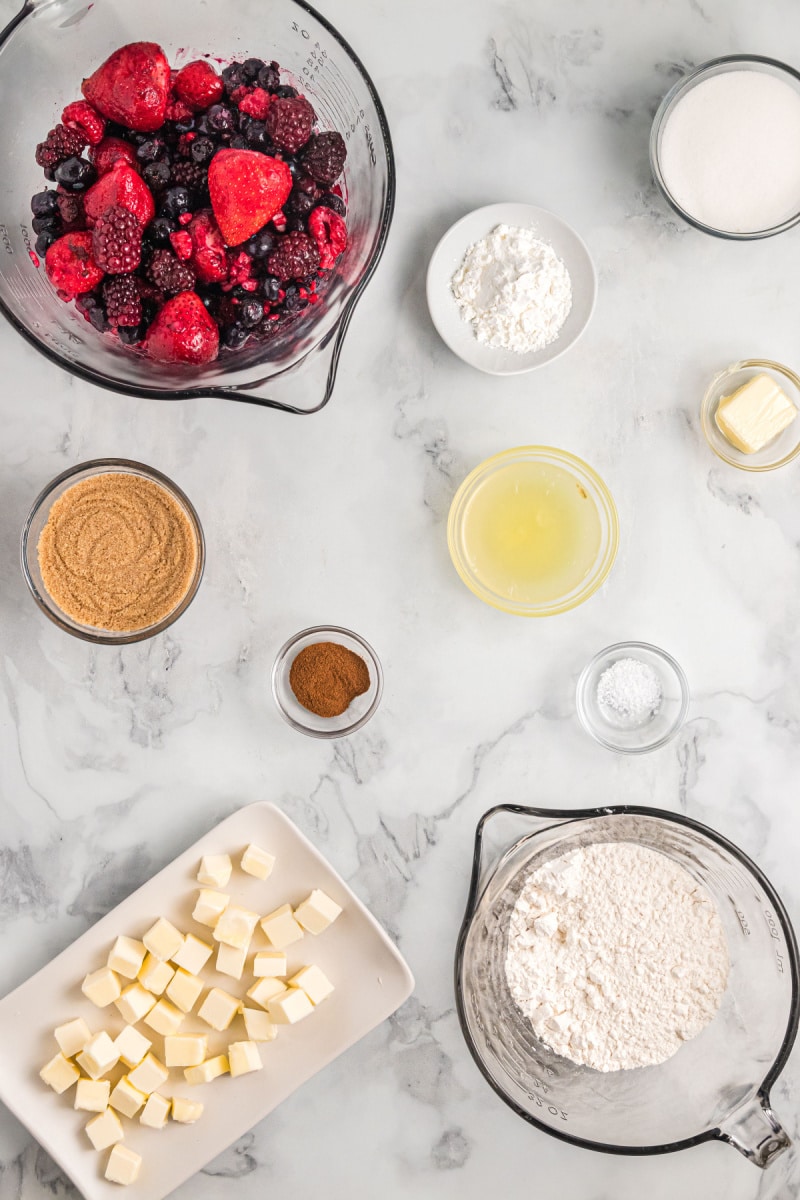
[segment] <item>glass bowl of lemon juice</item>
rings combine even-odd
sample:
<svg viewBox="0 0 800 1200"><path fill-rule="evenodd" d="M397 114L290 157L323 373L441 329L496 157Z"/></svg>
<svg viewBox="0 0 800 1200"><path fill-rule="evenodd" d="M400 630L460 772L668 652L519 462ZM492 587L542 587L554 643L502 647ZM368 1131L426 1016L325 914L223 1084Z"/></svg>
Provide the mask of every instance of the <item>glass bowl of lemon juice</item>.
<svg viewBox="0 0 800 1200"><path fill-rule="evenodd" d="M453 564L464 583L483 601L506 612L527 616L548 616L573 609L599 590L613 564L618 544L618 518L614 501L604 482L586 462L564 450L543 446L526 446L507 450L482 462L464 480L453 499L448 520L448 544Z"/></svg>

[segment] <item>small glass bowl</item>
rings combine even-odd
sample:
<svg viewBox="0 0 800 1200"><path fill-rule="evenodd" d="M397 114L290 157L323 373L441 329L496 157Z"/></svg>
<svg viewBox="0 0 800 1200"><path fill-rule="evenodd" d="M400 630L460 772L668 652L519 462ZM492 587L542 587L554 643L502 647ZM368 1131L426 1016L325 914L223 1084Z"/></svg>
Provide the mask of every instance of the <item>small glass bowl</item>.
<svg viewBox="0 0 800 1200"><path fill-rule="evenodd" d="M690 696L688 682L682 669L675 659L665 651L648 643L630 641L615 644L602 650L586 665L578 681L576 692L577 713L584 729L600 744L615 752L629 754L646 753L661 747L674 737L683 724L687 714ZM599 704L597 697L598 682L604 671L623 658L633 658L651 667L659 677L662 689L662 702L657 712L642 724L632 725Z"/></svg>
<svg viewBox="0 0 800 1200"><path fill-rule="evenodd" d="M771 58L754 55L729 55L710 60L679 79L663 98L654 118L649 141L649 153L652 174L660 191L671 208L690 225L703 232L719 238L731 240L755 240L773 236L790 228L800 222L800 204L797 212L778 225L762 230L739 232L722 230L705 224L683 209L670 192L661 170L661 143L667 121L673 109L686 93L708 78L732 71L749 71L765 73L780 78L800 93L800 73L787 64Z"/></svg>
<svg viewBox="0 0 800 1200"><path fill-rule="evenodd" d="M292 728L309 736L326 739L344 737L361 728L374 714L380 702L383 689L383 673L379 658L370 644L356 633L341 627L316 626L302 630L289 639L278 652L272 669L272 692L280 714ZM326 641L336 643L359 655L367 664L371 683L367 691L354 699L345 712L336 717L321 717L302 706L295 696L289 681L291 666L298 653L310 645Z"/></svg>
<svg viewBox="0 0 800 1200"><path fill-rule="evenodd" d="M106 645L124 645L146 640L164 631L184 613L194 598L201 582L205 563L205 540L198 515L188 498L178 486L159 471L136 461L114 458L92 460L73 467L54 478L36 498L23 528L21 538L21 566L28 588L41 611L62 630L85 641ZM157 623L133 631L121 632L105 630L77 622L57 606L44 585L38 559L38 542L54 502L72 486L90 477L109 473L118 473L138 475L163 488L183 511L194 533L197 555L194 574L186 592L175 608Z"/></svg>
<svg viewBox="0 0 800 1200"><path fill-rule="evenodd" d="M770 471L789 463L800 454L800 417L796 418L780 435L756 453L745 454L730 443L717 425L716 414L719 404L724 397L730 395L756 375L764 373L770 375L800 410L800 377L789 368L771 360L761 359L747 359L735 363L721 371L713 378L706 391L701 404L701 423L707 442L716 455L730 465L752 472Z"/></svg>

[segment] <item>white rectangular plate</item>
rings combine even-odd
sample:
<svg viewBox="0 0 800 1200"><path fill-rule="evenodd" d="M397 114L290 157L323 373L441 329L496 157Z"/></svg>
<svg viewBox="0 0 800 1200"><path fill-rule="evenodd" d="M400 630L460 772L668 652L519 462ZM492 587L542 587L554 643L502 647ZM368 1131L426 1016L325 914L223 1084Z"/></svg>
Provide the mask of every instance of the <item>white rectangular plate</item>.
<svg viewBox="0 0 800 1200"><path fill-rule="evenodd" d="M415 982L407 965L378 923L326 861L289 820L270 803L256 803L234 813L108 914L38 973L0 1002L0 1097L89 1200L129 1197L133 1200L161 1200L273 1110L309 1078L392 1014L412 993ZM82 995L79 986L85 974L104 964L113 941L120 933L139 938L160 915L210 943L213 932L191 920L201 855L229 852L235 867L226 890L236 902L263 915L287 902L295 906L314 888L322 888L344 909L339 919L319 937L306 936L288 950L290 974L307 963L318 963L337 990L310 1016L293 1027L280 1027L276 1041L260 1046L265 1069L233 1080L229 1076L192 1088L175 1068L161 1092L200 1099L206 1107L198 1123L186 1127L172 1122L160 1132L123 1118L126 1143L144 1156L139 1181L124 1190L102 1178L109 1152L95 1153L83 1129L93 1114L73 1111L74 1087L59 1097L38 1078L39 1069L58 1051L52 1029L81 1015L94 1033L105 1028L114 1037L124 1024L114 1005L99 1010ZM241 1016L220 1035L190 1014L180 1032L209 1032L209 1056L224 1052L228 1043L247 1038ZM271 878L263 882L241 872L237 861L250 841L277 857ZM210 984L242 996L250 982L245 975L241 984L213 970L215 955L201 974ZM164 1040L141 1024L161 1060ZM259 930L250 950L269 946ZM120 1066L110 1077L114 1081L124 1072Z"/></svg>

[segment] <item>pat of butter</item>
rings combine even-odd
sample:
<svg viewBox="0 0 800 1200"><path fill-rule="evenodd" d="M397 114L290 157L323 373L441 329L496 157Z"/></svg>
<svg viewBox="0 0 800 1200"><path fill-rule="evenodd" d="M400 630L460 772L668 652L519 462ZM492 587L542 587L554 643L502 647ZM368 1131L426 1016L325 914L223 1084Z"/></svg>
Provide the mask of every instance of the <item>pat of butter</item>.
<svg viewBox="0 0 800 1200"><path fill-rule="evenodd" d="M110 968L104 967L87 975L84 979L81 988L84 995L98 1007L106 1007L119 997L122 989L117 976Z"/></svg>
<svg viewBox="0 0 800 1200"><path fill-rule="evenodd" d="M164 1084L169 1077L169 1070L153 1055L148 1053L139 1065L130 1072L128 1078L130 1083L140 1091L148 1095Z"/></svg>
<svg viewBox="0 0 800 1200"><path fill-rule="evenodd" d="M183 945L171 959L176 966L197 977L213 953L212 947L192 934L187 934Z"/></svg>
<svg viewBox="0 0 800 1200"><path fill-rule="evenodd" d="M145 1023L157 1033L165 1037L177 1034L184 1019L184 1013L167 1000L160 999L144 1019Z"/></svg>
<svg viewBox="0 0 800 1200"><path fill-rule="evenodd" d="M80 1072L63 1054L59 1053L43 1067L39 1074L42 1080L59 1095L76 1083L80 1077Z"/></svg>
<svg viewBox="0 0 800 1200"><path fill-rule="evenodd" d="M277 1029L265 1011L244 1007L242 1013L248 1038L252 1042L271 1042L277 1037Z"/></svg>
<svg viewBox="0 0 800 1200"><path fill-rule="evenodd" d="M198 1120L202 1114L204 1106L201 1102L178 1096L173 1096L172 1101L172 1119L177 1122L187 1124L191 1124Z"/></svg>
<svg viewBox="0 0 800 1200"><path fill-rule="evenodd" d="M146 951L144 943L126 936L119 936L110 951L107 962L108 968L129 979L136 979L145 958Z"/></svg>
<svg viewBox="0 0 800 1200"><path fill-rule="evenodd" d="M204 1021L217 1031L222 1031L228 1028L236 1015L239 1011L241 1002L238 998L218 988L211 988L198 1011L198 1017Z"/></svg>
<svg viewBox="0 0 800 1200"><path fill-rule="evenodd" d="M135 1182L138 1177L142 1162L142 1156L132 1149L121 1144L115 1144L112 1150L107 1163L104 1177L111 1182L126 1186Z"/></svg>
<svg viewBox="0 0 800 1200"><path fill-rule="evenodd" d="M237 949L248 947L259 918L259 914L234 905L229 905L221 915L214 928L213 935L215 940Z"/></svg>
<svg viewBox="0 0 800 1200"><path fill-rule="evenodd" d="M184 1074L186 1081L192 1084L198 1084L210 1082L222 1075L229 1073L230 1068L227 1056L220 1055L206 1061L198 1066L186 1068Z"/></svg>
<svg viewBox="0 0 800 1200"><path fill-rule="evenodd" d="M90 1038L83 1050L76 1058L77 1065L82 1068L91 1079L97 1080L114 1068L119 1060L119 1054L114 1043L107 1032L103 1031Z"/></svg>
<svg viewBox="0 0 800 1200"><path fill-rule="evenodd" d="M283 950L303 937L303 930L296 920L289 904L285 904L261 919L261 928L273 947L277 950Z"/></svg>
<svg viewBox="0 0 800 1200"><path fill-rule="evenodd" d="M139 1031L131 1025L127 1025L115 1039L114 1044L121 1060L127 1067L132 1068L138 1065L152 1047L152 1042Z"/></svg>
<svg viewBox="0 0 800 1200"><path fill-rule="evenodd" d="M289 986L302 989L315 1006L319 1004L332 994L334 987L322 970L317 965L309 965L297 972L288 982Z"/></svg>
<svg viewBox="0 0 800 1200"><path fill-rule="evenodd" d="M244 1041L231 1044L228 1049L228 1057L231 1077L235 1077L262 1069L263 1065L257 1045L252 1041Z"/></svg>
<svg viewBox="0 0 800 1200"><path fill-rule="evenodd" d="M238 981L242 978L247 960L248 946L237 948L224 943L219 943L216 964L216 972L228 975Z"/></svg>
<svg viewBox="0 0 800 1200"><path fill-rule="evenodd" d="M225 887L229 882L232 871L232 863L229 854L209 855L203 857L197 875L197 880L201 885L217 889Z"/></svg>
<svg viewBox="0 0 800 1200"><path fill-rule="evenodd" d="M139 983L134 983L125 988L121 995L115 1002L117 1008L127 1025L134 1025L148 1014L156 1002L155 996Z"/></svg>
<svg viewBox="0 0 800 1200"><path fill-rule="evenodd" d="M101 1113L109 1106L110 1084L109 1080L101 1080L95 1081L88 1079L80 1079L77 1085L74 1105L74 1109Z"/></svg>
<svg viewBox="0 0 800 1200"><path fill-rule="evenodd" d="M122 1124L113 1109L107 1108L103 1113L89 1121L86 1126L86 1132L95 1150L100 1151L122 1140L124 1136Z"/></svg>
<svg viewBox="0 0 800 1200"><path fill-rule="evenodd" d="M167 1067L186 1067L197 1066L204 1062L207 1056L208 1040L207 1035L189 1034L182 1035L166 1036L164 1042L165 1063Z"/></svg>
<svg viewBox="0 0 800 1200"><path fill-rule="evenodd" d="M769 375L762 373L755 376L729 396L723 397L719 403L715 417L718 428L730 443L745 454L755 453L773 440L797 418L797 409L788 396Z"/></svg>
<svg viewBox="0 0 800 1200"><path fill-rule="evenodd" d="M85 1021L81 1017L55 1028L54 1035L56 1040L63 1055L69 1058L81 1051L91 1036L91 1032Z"/></svg>
<svg viewBox="0 0 800 1200"><path fill-rule="evenodd" d="M149 1096L139 1118L140 1124L157 1129L163 1129L166 1124L171 1108L171 1102L159 1093L154 1093Z"/></svg>
<svg viewBox="0 0 800 1200"><path fill-rule="evenodd" d="M178 1009L185 1013L189 1013L197 1001L204 987L203 981L195 975L179 968L166 989L166 995Z"/></svg>
<svg viewBox="0 0 800 1200"><path fill-rule="evenodd" d="M172 978L175 972L169 964L161 961L148 953L139 974L139 980L146 989L155 995L161 995Z"/></svg>
<svg viewBox="0 0 800 1200"><path fill-rule="evenodd" d="M287 990L285 984L276 978L262 977L246 991L247 997L266 1010L270 1001Z"/></svg>
<svg viewBox="0 0 800 1200"><path fill-rule="evenodd" d="M295 913L295 918L307 932L316 935L324 931L342 913L342 908L323 891L316 889L310 893L308 898L299 904Z"/></svg>
<svg viewBox="0 0 800 1200"><path fill-rule="evenodd" d="M229 894L207 889L200 889L192 916L195 921L211 928L216 926L222 914L229 905L230 899Z"/></svg>
<svg viewBox="0 0 800 1200"><path fill-rule="evenodd" d="M117 1083L109 1099L109 1105L128 1118L134 1117L144 1105L147 1098L145 1094L131 1084L128 1077L123 1077Z"/></svg>
<svg viewBox="0 0 800 1200"><path fill-rule="evenodd" d="M315 1008L305 991L295 987L286 990L280 995L270 1001L267 1009L270 1019L277 1024L293 1024L311 1014Z"/></svg>
<svg viewBox="0 0 800 1200"><path fill-rule="evenodd" d="M275 859L271 854L254 844L250 844L243 853L241 861L241 868L244 872L262 880L267 879L273 870Z"/></svg>
<svg viewBox="0 0 800 1200"><path fill-rule="evenodd" d="M169 960L180 948L184 941L184 935L177 930L171 923L164 918L159 918L156 922L143 936L142 940L147 950L155 958L161 961Z"/></svg>
<svg viewBox="0 0 800 1200"><path fill-rule="evenodd" d="M262 951L255 954L253 966L253 974L256 978L267 977L285 977L287 970L287 957L284 951Z"/></svg>

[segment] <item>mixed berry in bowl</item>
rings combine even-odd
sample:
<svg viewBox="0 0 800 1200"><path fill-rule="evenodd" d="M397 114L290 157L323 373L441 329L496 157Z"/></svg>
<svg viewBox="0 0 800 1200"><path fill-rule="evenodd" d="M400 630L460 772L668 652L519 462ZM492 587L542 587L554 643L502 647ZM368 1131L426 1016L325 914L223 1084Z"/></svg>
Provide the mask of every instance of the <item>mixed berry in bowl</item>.
<svg viewBox="0 0 800 1200"><path fill-rule="evenodd" d="M138 41L116 50L82 85L83 99L66 105L60 122L36 148L36 160L52 185L31 198L37 254L44 256L47 275L63 301L73 302L94 328L161 363L204 364L253 340L265 341L298 312L319 303L321 288L348 243L341 180L347 148L340 132L317 130L313 105L293 87L281 82L279 64L254 58L231 63L219 73L203 58L173 71L158 44Z"/></svg>

